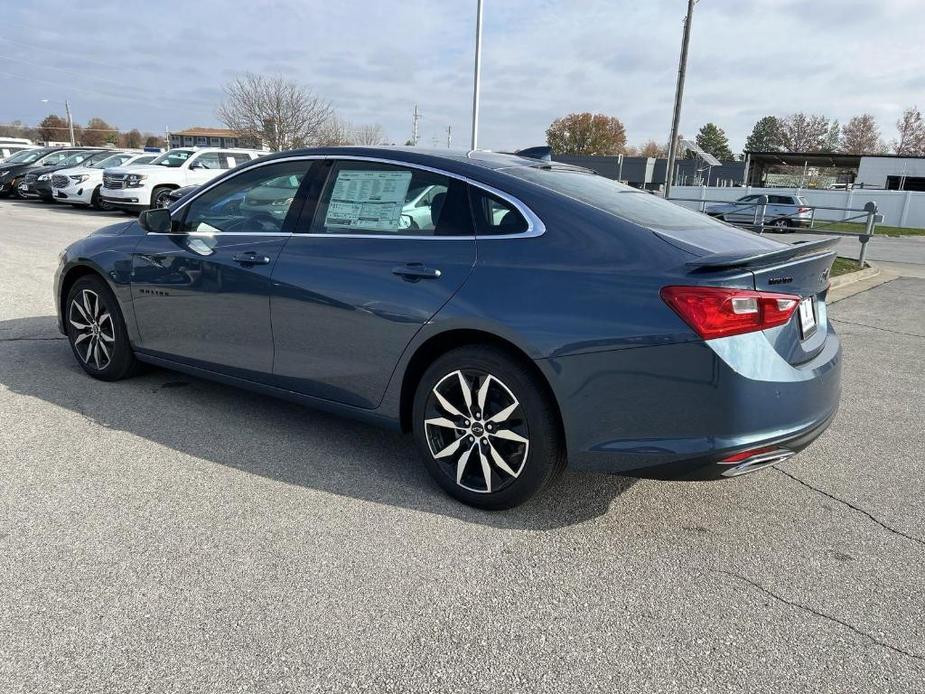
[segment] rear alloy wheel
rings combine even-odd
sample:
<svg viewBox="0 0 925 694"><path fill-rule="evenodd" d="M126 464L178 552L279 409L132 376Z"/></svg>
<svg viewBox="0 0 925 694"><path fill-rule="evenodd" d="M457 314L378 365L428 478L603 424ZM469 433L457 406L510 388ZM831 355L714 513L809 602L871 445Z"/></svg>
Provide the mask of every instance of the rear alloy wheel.
<svg viewBox="0 0 925 694"><path fill-rule="evenodd" d="M789 220L781 218L773 221L771 226L776 229L785 232L789 231L788 227L790 227Z"/></svg>
<svg viewBox="0 0 925 694"><path fill-rule="evenodd" d="M102 280L92 276L87 276L78 280L70 290L66 301L64 318L68 339L79 364L89 375L102 380L112 381L121 379L133 373L137 365L116 299Z"/></svg>
<svg viewBox="0 0 925 694"><path fill-rule="evenodd" d="M509 508L527 500L547 484L564 463L556 414L534 374L502 351L487 347L464 347L443 355L427 370L419 386L414 405L415 434L427 467L438 483L453 496L467 504L488 509Z"/></svg>

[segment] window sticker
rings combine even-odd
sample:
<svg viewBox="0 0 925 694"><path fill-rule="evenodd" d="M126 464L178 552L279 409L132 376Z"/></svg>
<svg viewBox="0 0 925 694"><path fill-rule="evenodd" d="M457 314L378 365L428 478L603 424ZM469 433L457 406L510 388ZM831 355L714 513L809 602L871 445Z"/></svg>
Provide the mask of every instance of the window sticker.
<svg viewBox="0 0 925 694"><path fill-rule="evenodd" d="M411 171L353 170L340 170L333 188L324 223L327 228L357 228L373 230L395 231L401 228L401 215L412 176Z"/></svg>

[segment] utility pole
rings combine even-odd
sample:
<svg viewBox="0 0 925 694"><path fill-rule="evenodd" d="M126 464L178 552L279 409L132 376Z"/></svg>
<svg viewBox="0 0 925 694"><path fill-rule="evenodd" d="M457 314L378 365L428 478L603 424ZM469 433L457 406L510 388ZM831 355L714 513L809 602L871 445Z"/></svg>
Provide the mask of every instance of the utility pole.
<svg viewBox="0 0 925 694"><path fill-rule="evenodd" d="M417 146L419 139L419 122L421 118L421 114L419 112L417 104L415 104L413 113L412 122L412 145Z"/></svg>
<svg viewBox="0 0 925 694"><path fill-rule="evenodd" d="M66 115L67 115L69 131L70 143L73 147L76 143L75 141L73 123L68 101L69 100L65 99Z"/></svg>
<svg viewBox="0 0 925 694"><path fill-rule="evenodd" d="M451 148L452 138L452 126L448 125L446 130L447 132L447 148L449 149Z"/></svg>
<svg viewBox="0 0 925 694"><path fill-rule="evenodd" d="M477 149L478 135L479 103L480 79L481 53L481 44L483 17L483 0L477 0L477 14L474 71L473 100L472 130L470 147L471 151Z"/></svg>
<svg viewBox="0 0 925 694"><path fill-rule="evenodd" d="M673 172L677 155L679 132L678 134L685 77L691 26L694 6L698 0L688 0L687 14L684 23L682 46L679 65L671 132L669 143L668 160L666 171L665 198L669 198L673 176Z"/></svg>

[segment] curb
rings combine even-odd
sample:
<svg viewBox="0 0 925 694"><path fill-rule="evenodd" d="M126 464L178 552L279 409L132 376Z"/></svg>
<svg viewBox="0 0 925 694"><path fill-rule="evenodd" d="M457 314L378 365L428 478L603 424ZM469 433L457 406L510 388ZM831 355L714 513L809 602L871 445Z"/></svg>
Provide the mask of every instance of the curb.
<svg viewBox="0 0 925 694"><path fill-rule="evenodd" d="M838 289L862 280L866 280L880 275L880 269L875 266L868 266L867 268L835 277L830 280L830 290Z"/></svg>

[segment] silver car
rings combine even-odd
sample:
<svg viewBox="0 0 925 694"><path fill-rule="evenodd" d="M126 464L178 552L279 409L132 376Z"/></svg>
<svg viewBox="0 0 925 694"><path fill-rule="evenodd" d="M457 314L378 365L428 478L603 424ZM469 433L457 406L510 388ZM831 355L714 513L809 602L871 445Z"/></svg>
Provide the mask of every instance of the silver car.
<svg viewBox="0 0 925 694"><path fill-rule="evenodd" d="M768 201L763 224L786 231L788 227L809 226L812 211L807 201L803 196L791 194L767 194ZM734 202L717 204L705 207L705 211L708 215L734 224L749 225L754 224L756 209L762 194L752 194L741 197Z"/></svg>

